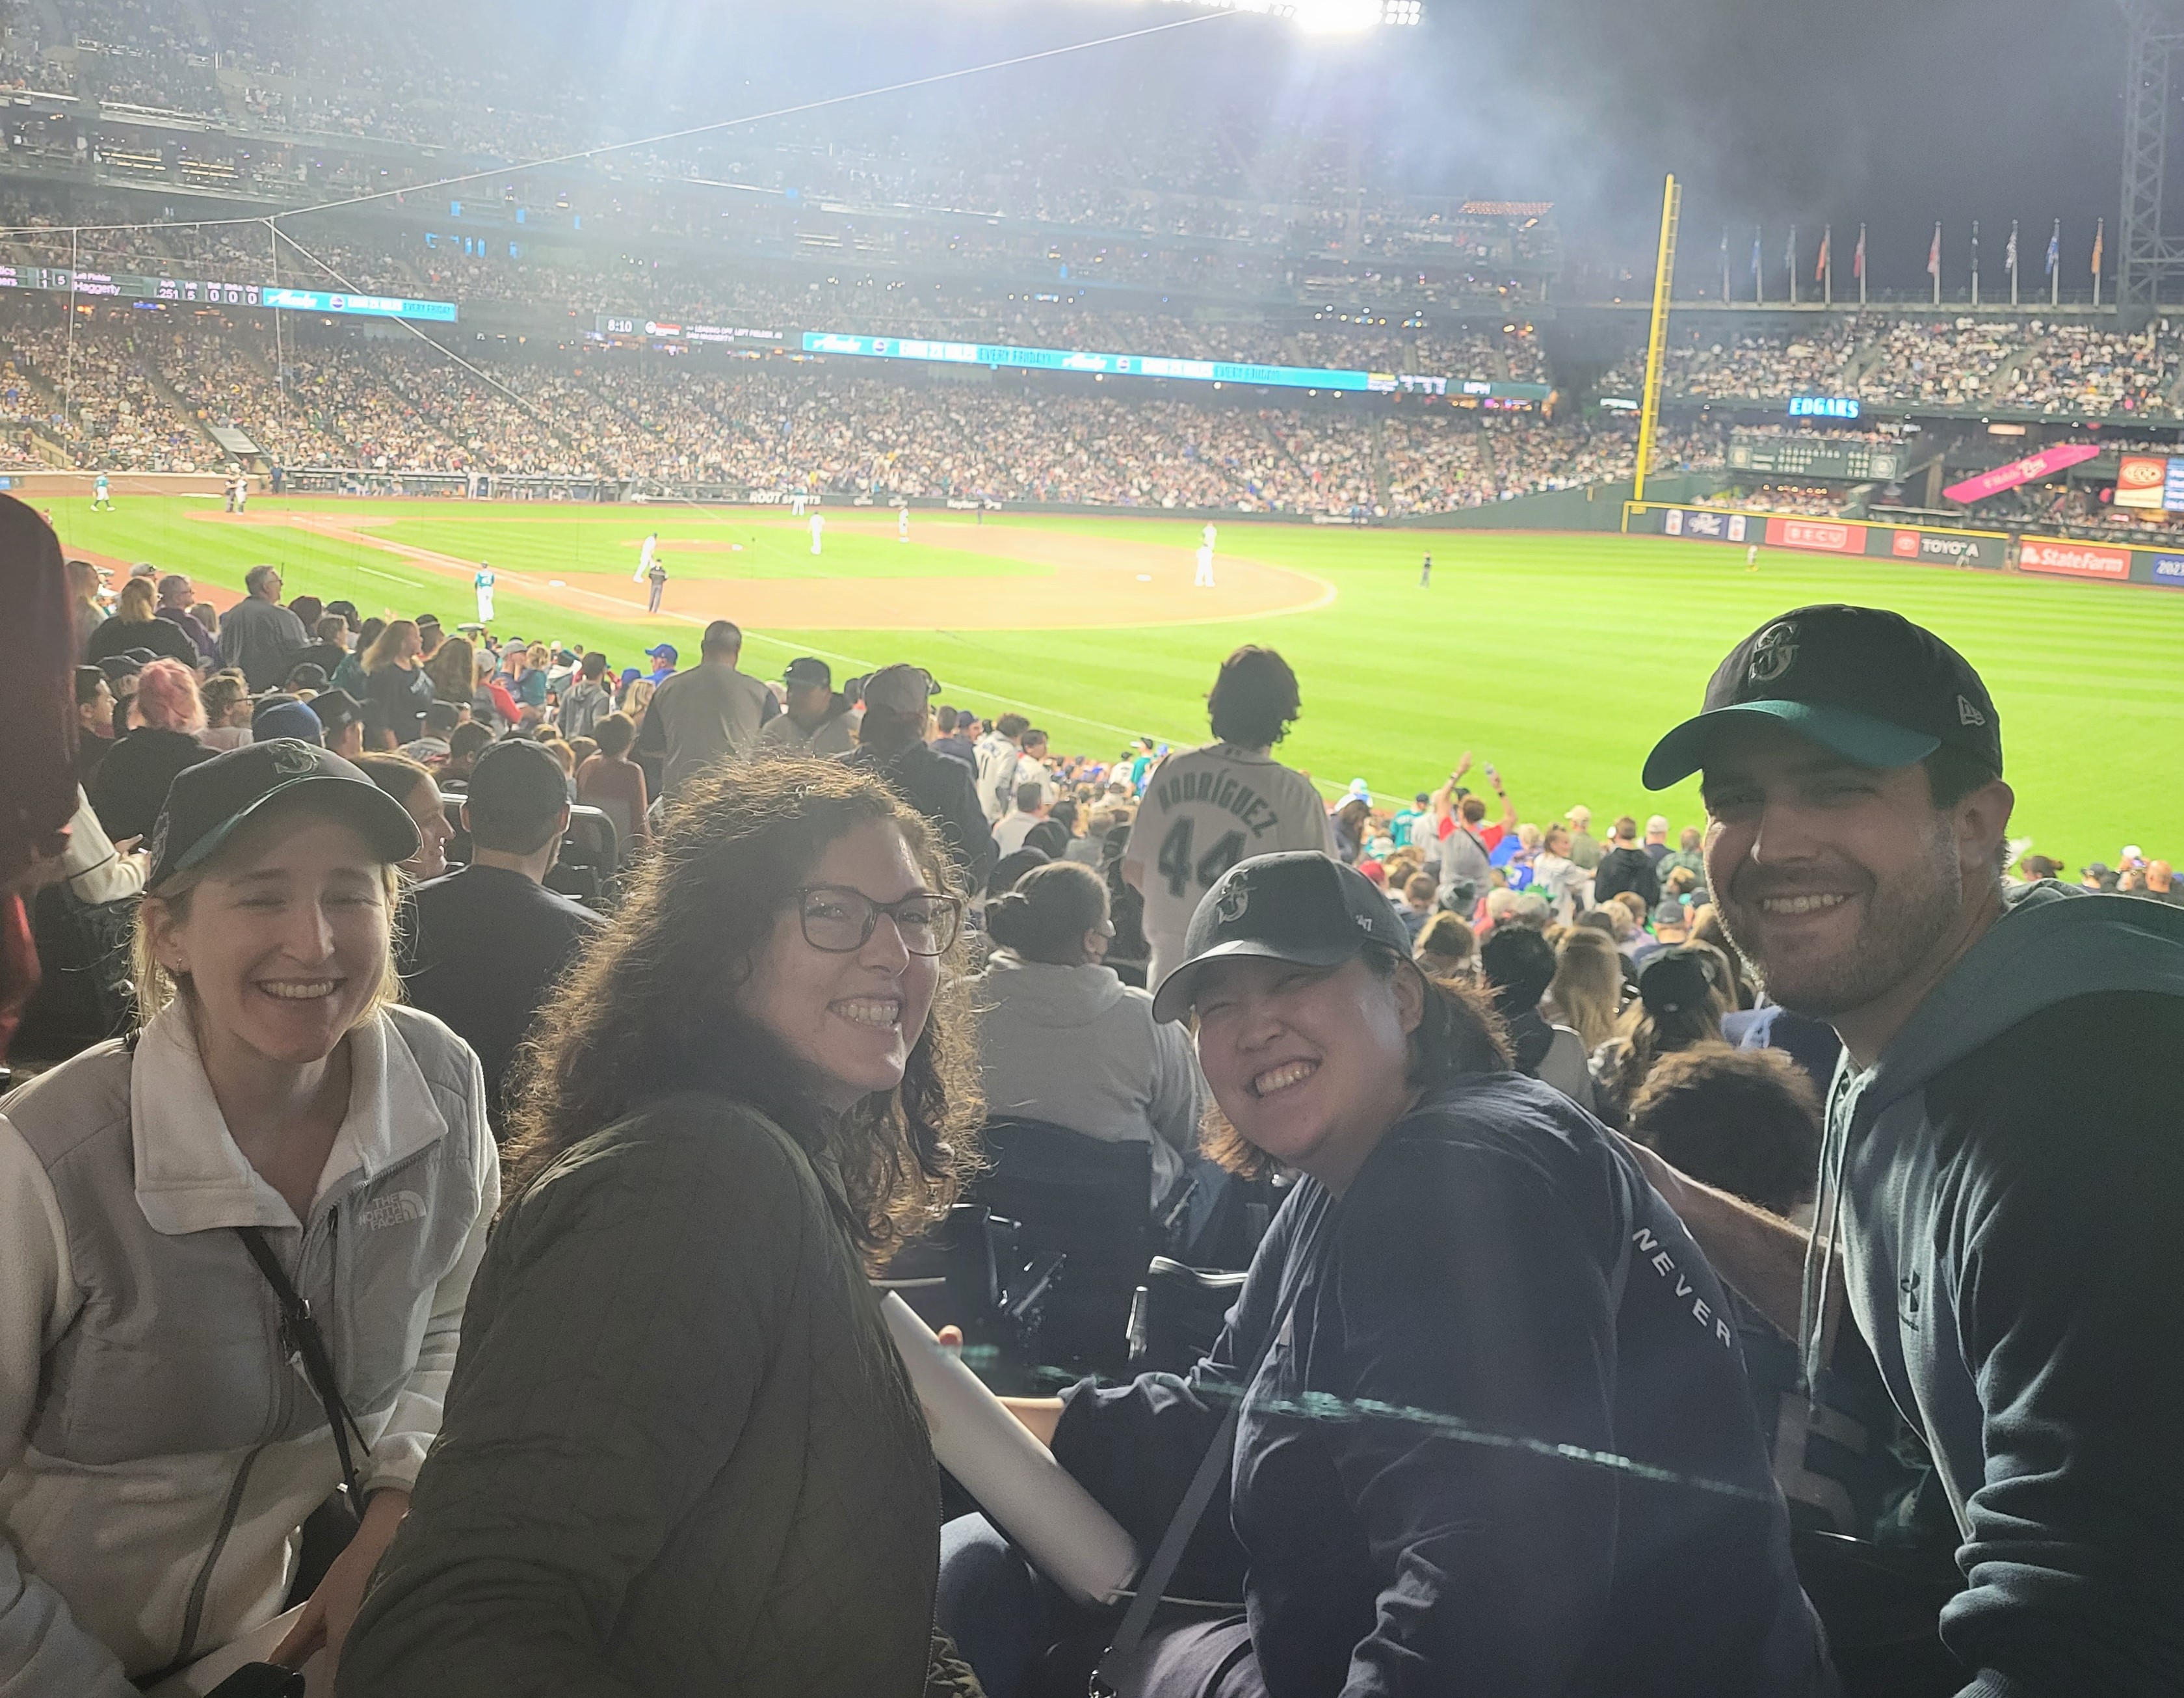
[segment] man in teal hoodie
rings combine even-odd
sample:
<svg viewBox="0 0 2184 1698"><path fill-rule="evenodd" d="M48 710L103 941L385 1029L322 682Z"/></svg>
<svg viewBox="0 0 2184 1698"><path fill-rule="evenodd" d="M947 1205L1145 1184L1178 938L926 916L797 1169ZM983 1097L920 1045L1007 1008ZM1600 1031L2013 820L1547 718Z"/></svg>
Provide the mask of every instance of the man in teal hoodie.
<svg viewBox="0 0 2184 1698"><path fill-rule="evenodd" d="M2184 1384L2184 1280L2175 1247L2184 1217L2184 913L2043 882L2010 894L2002 882L2009 812L1997 712L1976 672L1946 643L1892 612L1819 606L1783 614L1737 646L1712 678L1701 714L1669 732L1648 757L1644 781L1657 790L1702 772L1708 877L1726 930L1783 1007L1830 1022L1846 1047L1830 1094L1814 1237L1645 1157L1650 1176L1724 1277L1803 1346L1809 1383L1825 1355L1838 1285L1903 1417L1925 1438L1958 1530L1964 1586L1940 1611L1940 1636L1962 1667L1962 1698L2184 1692L2184 1472L2175 1436Z"/></svg>

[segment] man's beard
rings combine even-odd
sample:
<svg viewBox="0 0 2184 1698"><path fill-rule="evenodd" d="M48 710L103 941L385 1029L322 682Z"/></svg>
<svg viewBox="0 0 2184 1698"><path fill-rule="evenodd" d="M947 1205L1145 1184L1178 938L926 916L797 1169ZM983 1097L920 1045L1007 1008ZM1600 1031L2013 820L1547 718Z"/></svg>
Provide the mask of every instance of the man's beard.
<svg viewBox="0 0 2184 1698"><path fill-rule="evenodd" d="M1870 883L1858 930L1847 946L1823 955L1806 952L1770 960L1758 951L1764 917L1733 897L1720 903L1719 918L1733 944L1762 983L1770 1000L1801 1015L1827 1021L1865 1007L1912 975L1935 951L1956 919L1963 903L1962 877L1951 833L1936 830L1926 854L1906 870Z"/></svg>

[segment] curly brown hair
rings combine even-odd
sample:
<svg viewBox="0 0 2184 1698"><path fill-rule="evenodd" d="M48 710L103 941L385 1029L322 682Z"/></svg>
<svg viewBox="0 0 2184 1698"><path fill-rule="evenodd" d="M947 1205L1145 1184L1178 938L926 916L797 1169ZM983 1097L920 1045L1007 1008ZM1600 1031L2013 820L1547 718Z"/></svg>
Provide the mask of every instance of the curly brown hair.
<svg viewBox="0 0 2184 1698"><path fill-rule="evenodd" d="M845 1229L874 1262L948 1207L977 1162L977 1130L983 1118L962 939L943 958L936 998L896 1090L872 1096L845 1116L828 1116L814 1100L807 1072L768 1031L735 1006L734 991L745 981L800 881L833 841L866 821L892 822L935 887L956 893L950 858L930 824L878 779L829 760L781 759L721 767L681 786L652 857L636 871L621 911L584 950L519 1054L505 1157L511 1205L569 1148L657 1100L690 1090L728 1097L764 1112L812 1156L829 1159L842 1181Z"/></svg>

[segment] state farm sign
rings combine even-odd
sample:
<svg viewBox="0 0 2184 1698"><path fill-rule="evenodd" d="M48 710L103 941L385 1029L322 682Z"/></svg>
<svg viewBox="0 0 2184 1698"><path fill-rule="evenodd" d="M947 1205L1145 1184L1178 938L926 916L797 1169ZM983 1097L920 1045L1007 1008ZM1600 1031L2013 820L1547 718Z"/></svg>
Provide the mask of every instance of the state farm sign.
<svg viewBox="0 0 2184 1698"><path fill-rule="evenodd" d="M1771 516L1766 522L1766 541L1770 546L1863 555L1865 550L1865 528L1863 525Z"/></svg>
<svg viewBox="0 0 2184 1698"><path fill-rule="evenodd" d="M2019 564L2024 571L2085 578L2128 580L2131 558L2127 550L2092 546L2079 544L2027 538L2022 542Z"/></svg>

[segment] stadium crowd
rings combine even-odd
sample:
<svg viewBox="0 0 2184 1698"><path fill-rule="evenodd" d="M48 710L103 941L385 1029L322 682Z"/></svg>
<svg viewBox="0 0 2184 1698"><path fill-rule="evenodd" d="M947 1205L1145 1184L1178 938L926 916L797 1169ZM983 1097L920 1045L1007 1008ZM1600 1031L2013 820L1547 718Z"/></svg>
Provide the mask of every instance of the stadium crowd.
<svg viewBox="0 0 2184 1698"><path fill-rule="evenodd" d="M842 680L816 656L757 677L730 622L627 666L436 611L370 620L250 567L224 613L186 576L69 562L30 509L0 497L0 560L17 618L0 635L32 746L7 754L44 818L0 856L0 1061L24 1070L0 1104L0 1678L38 1691L128 1691L298 1605L272 1662L337 1656L343 1695L471 1691L584 1667L648 1695L757 1671L784 1694L1030 1695L1089 1626L968 1502L943 1528L914 1347L905 1369L864 1292L872 1270L961 1301L924 1229L1041 1150L1081 1237L1031 1325L944 1313L1052 1361L1068 1306L1094 1293L1112 1167L1175 1262L1136 1260L1135 1377L1000 1405L1149 1550L1204 1454L1234 1459L1231 1508L1186 1594L1245 1602L1156 1620L1139 1698L1277 1690L1238 1672L1408 1665L1435 1690L1485 1656L1526 1669L1601 1652L1664 1690L1782 1694L2044 1690L2042 1669L2085 1666L2125 1698L2171 1690L2180 1671L2158 1628L2184 1506L2164 1483L2166 1393L2146 1353L2184 1343L2159 1254L2184 1193L2170 1120L2184 889L2137 845L2079 874L2029 854L2001 881L2010 803L1992 701L1964 657L1892 613L1807 607L1755 631L1645 765L1655 790L1704 769L1706 824L1535 802L1469 752L1403 798L1320 785L1276 758L1307 689L1277 652L1240 648L1213 678L1205 746L1067 755L1021 711L983 712L909 660ZM1225 1317L1173 1359L1151 1343L1190 1265L1233 1267ZM1838 1323L1829 1263L1798 1292L1808 1232L1831 1241L1851 1300ZM1494 1451L1412 1430L1451 1412L1497 1434ZM621 1589L635 1628L575 1606L596 1585ZM1621 1455L1649 1484L1596 1491L1591 1460ZM1859 880L1880 886L1868 921L1823 921ZM1977 1226L1980 1279L1957 1279L1944 1246ZM1494 1560L1457 1584L1451 1537ZM1233 1438L1214 1382L1249 1388ZM250 1579L189 1597L215 1561ZM1312 1453L1327 1483L1268 1477Z"/></svg>

